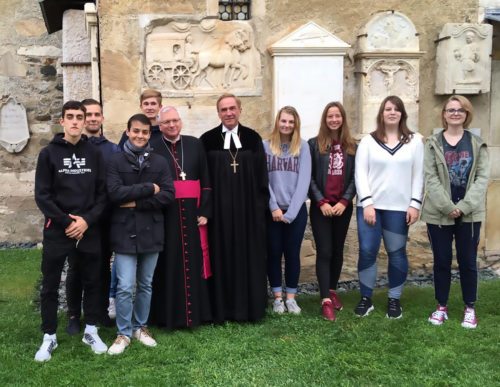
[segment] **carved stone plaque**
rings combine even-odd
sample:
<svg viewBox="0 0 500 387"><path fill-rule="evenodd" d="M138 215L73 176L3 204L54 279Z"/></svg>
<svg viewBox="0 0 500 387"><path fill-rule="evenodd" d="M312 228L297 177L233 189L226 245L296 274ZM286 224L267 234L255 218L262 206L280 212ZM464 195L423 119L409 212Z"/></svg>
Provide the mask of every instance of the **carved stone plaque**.
<svg viewBox="0 0 500 387"><path fill-rule="evenodd" d="M27 119L26 111L23 105L17 102L14 97L9 97L5 103L0 108L0 145L4 147L8 152L13 153L21 152L26 145L29 139L29 129Z"/></svg>
<svg viewBox="0 0 500 387"><path fill-rule="evenodd" d="M491 65L492 32L493 28L491 24L447 23L443 28L439 36L436 59L437 66L435 94L476 94L490 91Z"/></svg>
<svg viewBox="0 0 500 387"><path fill-rule="evenodd" d="M380 104L384 98L390 95L399 96L404 102L408 115L408 124L411 130L418 131L419 69L419 58L424 53L419 50L418 34L412 21L403 13L388 11L378 13L362 28L358 37L357 52L355 56L356 62L356 69L359 79L358 112L359 119L358 128L362 134L371 132L376 126L375 118L378 112Z"/></svg>
<svg viewBox="0 0 500 387"><path fill-rule="evenodd" d="M254 44L254 32L248 23L235 21L227 22L221 22L217 20L207 19L200 22L181 22L173 21L163 24L162 19L154 21L145 31L145 48L143 74L144 86L160 90L164 96L169 97L193 96L197 94L217 94L229 91L238 95L262 95L260 56Z"/></svg>

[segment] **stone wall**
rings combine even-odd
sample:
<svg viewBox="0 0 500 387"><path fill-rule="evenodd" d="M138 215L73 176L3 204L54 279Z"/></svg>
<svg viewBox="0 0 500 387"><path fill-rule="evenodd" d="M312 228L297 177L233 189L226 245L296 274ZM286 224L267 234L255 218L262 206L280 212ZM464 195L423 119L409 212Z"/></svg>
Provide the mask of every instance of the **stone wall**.
<svg viewBox="0 0 500 387"><path fill-rule="evenodd" d="M265 134L273 123L272 98L272 58L268 51L269 46L309 21L313 21L352 46L344 61L344 100L352 128L359 126L356 111L358 76L355 72L354 57L357 33L379 11L394 9L409 17L419 33L420 50L425 52L420 60L419 131L426 135L440 125L440 109L445 96L434 96L434 86L436 45L434 41L445 23L478 22L478 0L460 0L455 2L427 0L386 0L381 8L380 2L311 0L307 2L263 0L253 0L250 25L255 33L255 45L260 57L262 80L261 95L242 97L243 105L242 122ZM41 218L32 198L35 162L40 148L48 142L57 128L57 121L62 103L61 32L48 35L37 2L26 0L13 0L1 7L0 24L0 85L2 98L12 95L26 107L31 136L28 146L19 154L13 155L0 148L2 186L0 190L0 242L40 241ZM144 46L144 28L149 20L160 15L179 21L196 21L217 15L217 0L178 0L169 2L100 0L98 4L102 93L105 119L105 133L111 140L118 140L129 116L139 111L139 97L143 83L141 63ZM182 107L181 112L198 111L198 121L216 122L215 95L201 95L191 97L165 98L164 103ZM470 97L477 111L472 126L488 130L490 122L491 93ZM419 226L412 233L418 234L415 239L425 241L425 229ZM489 194L489 204L499 200L496 194ZM496 230L496 220L492 219L487 224L492 230ZM417 243L414 255L419 255L422 250ZM305 250L313 247L310 242L306 242ZM495 136L490 133L490 139L498 138L498 130ZM499 58L498 49L494 53L494 58ZM499 184L491 184L497 192Z"/></svg>
<svg viewBox="0 0 500 387"><path fill-rule="evenodd" d="M26 108L30 137L28 144L20 153L12 154L0 147L0 241L21 242L39 240L42 221L33 199L34 173L38 152L48 142L57 128L57 124L62 104L62 79L60 63L61 53L61 32L48 35L38 2L26 0L1 0L0 27L0 97L4 102L11 95Z"/></svg>
<svg viewBox="0 0 500 387"><path fill-rule="evenodd" d="M425 134L431 133L432 129L439 126L441 105L446 96L434 96L435 57L436 47L434 41L445 23L469 21L476 22L478 15L478 4L476 0L462 0L454 4L450 13L450 2L387 0L381 8L377 2L368 2L357 0L349 2L337 1L311 0L306 3L289 1L253 0L252 5L252 18L249 22L256 33L255 44L261 55L263 84L262 96L243 98L243 108L242 121L263 133L269 130L272 120L272 59L267 50L269 46L300 26L312 20L352 46L345 62L344 100L353 127L357 128L356 106L357 84L353 58L358 32L376 12L391 9L404 13L415 25L419 34L420 49L425 52L420 61L420 128L414 128ZM109 0L100 0L98 12L100 19L102 88L108 132L111 138L118 138L129 116L137 111L141 84L142 27L150 14L163 15L180 20L199 20L207 15L206 4L213 2L207 0L162 3L145 2L145 6L137 10L131 1L118 2ZM474 127L487 128L489 121L489 95L479 95L470 97L478 113L473 123ZM213 107L216 97L202 97L165 98L164 103L180 106ZM426 10L433 8L432 17Z"/></svg>

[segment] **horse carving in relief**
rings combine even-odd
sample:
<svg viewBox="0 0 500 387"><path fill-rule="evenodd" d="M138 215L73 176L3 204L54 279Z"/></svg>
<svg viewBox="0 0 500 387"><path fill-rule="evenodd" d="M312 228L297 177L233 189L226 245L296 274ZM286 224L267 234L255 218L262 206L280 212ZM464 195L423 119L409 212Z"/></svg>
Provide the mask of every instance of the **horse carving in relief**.
<svg viewBox="0 0 500 387"><path fill-rule="evenodd" d="M250 38L250 33L241 29L238 29L228 34L217 42L212 46L206 49L202 50L197 54L198 58L197 69L193 77L193 84L199 85L204 79L211 87L216 88L209 79L208 76L215 69L223 69L221 83L222 88L230 88L232 83L240 78L246 79L248 75L248 66L241 62L241 53L247 50L251 47Z"/></svg>

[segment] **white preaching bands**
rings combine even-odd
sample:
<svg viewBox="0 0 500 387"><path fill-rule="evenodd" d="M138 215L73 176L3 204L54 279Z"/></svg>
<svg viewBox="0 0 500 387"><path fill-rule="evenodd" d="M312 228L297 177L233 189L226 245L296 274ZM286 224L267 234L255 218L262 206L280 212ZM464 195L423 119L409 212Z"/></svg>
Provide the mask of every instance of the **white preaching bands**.
<svg viewBox="0 0 500 387"><path fill-rule="evenodd" d="M223 126L222 132L225 133L224 145L224 149L230 150L230 140L232 136L232 138L235 145L236 149L240 149L242 147L238 134L238 128L237 126L231 130Z"/></svg>

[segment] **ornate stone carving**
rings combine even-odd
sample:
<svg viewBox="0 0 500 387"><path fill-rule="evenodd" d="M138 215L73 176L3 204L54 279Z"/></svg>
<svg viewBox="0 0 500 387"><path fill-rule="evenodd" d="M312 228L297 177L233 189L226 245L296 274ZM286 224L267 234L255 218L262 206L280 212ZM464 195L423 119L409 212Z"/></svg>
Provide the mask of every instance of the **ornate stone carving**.
<svg viewBox="0 0 500 387"><path fill-rule="evenodd" d="M492 26L488 24L465 24L447 23L439 35L436 60L437 65L435 94L474 94L490 91L491 62Z"/></svg>
<svg viewBox="0 0 500 387"><path fill-rule="evenodd" d="M370 20L360 32L359 37L359 50L363 52L378 51L390 51L394 50L399 51L419 51L419 43L416 30L410 19L400 12L392 11L387 11L378 14Z"/></svg>
<svg viewBox="0 0 500 387"><path fill-rule="evenodd" d="M379 101L389 95L397 95L404 99L418 99L419 90L418 87L418 73L411 63L405 60L397 60L386 59L382 60L369 60L364 63L366 70L366 83L365 96L370 97Z"/></svg>
<svg viewBox="0 0 500 387"><path fill-rule="evenodd" d="M26 112L24 106L13 97L9 97L5 103L0 108L0 145L6 149L9 153L17 153L22 151L30 138Z"/></svg>
<svg viewBox="0 0 500 387"><path fill-rule="evenodd" d="M418 34L412 22L405 15L398 12L389 11L380 13L372 18L360 32L358 36L357 52L355 56L356 64L356 70L359 75L359 93L358 104L359 128L362 133L369 133L374 129L376 116L381 102L386 96L397 95L404 101L408 116L408 123L411 129L417 131L418 127L419 70L419 57L424 53L419 50Z"/></svg>
<svg viewBox="0 0 500 387"><path fill-rule="evenodd" d="M260 95L261 89L260 61L258 52L254 45L254 37L253 32L249 24L240 22L220 22L216 20L203 20L199 23L173 22L161 25L152 26L146 34L145 45L144 70L144 78L145 86L160 89L165 96L187 96L197 94L217 94L228 90L239 95Z"/></svg>

